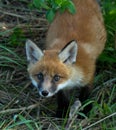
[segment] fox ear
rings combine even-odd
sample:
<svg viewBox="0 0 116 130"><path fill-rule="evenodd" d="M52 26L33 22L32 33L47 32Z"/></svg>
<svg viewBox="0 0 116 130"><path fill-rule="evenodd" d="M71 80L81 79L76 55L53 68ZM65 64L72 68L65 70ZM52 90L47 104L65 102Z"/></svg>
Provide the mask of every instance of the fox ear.
<svg viewBox="0 0 116 130"><path fill-rule="evenodd" d="M37 45L30 40L28 39L26 42L26 54L28 62L33 64L40 60L44 54L43 53L41 49L40 50L38 46L37 48Z"/></svg>
<svg viewBox="0 0 116 130"><path fill-rule="evenodd" d="M77 61L76 60L78 50L78 46L76 41L72 41L66 45L61 51L59 54L59 57L62 62L69 64L72 64Z"/></svg>

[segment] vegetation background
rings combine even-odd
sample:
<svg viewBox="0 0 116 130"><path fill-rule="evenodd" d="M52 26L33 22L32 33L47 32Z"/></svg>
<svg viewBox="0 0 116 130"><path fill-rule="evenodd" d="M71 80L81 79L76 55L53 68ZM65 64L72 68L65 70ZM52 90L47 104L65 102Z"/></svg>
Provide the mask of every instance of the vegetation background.
<svg viewBox="0 0 116 130"><path fill-rule="evenodd" d="M36 2L41 2L44 0L11 0L1 0L0 3L0 130L22 130L20 129L28 130L40 130L44 129L51 130L64 130L67 123L68 118L62 119L58 119L53 116L55 112L56 106L55 101L55 97L48 99L41 99L38 94L35 88L31 84L26 70L27 66L25 52L25 40L28 38L33 39L42 48L44 48L45 37L48 26L48 21L51 22L53 19L57 10L61 11L61 12L67 9L72 13L76 12L75 11L74 6L72 2L63 6L60 4L62 0L56 0L58 6L52 7L56 3L52 3L47 7L45 3L38 7ZM116 128L116 0L101 0L100 4L102 10L106 28L108 36L106 46L102 54L99 58L97 62L97 68L95 76L94 85L95 87L90 97L90 100L85 103L82 107L92 102L93 107L87 116L79 113L84 116L84 119L79 119L71 120L69 127L70 130L115 130ZM53 0L46 0L48 3Z"/></svg>

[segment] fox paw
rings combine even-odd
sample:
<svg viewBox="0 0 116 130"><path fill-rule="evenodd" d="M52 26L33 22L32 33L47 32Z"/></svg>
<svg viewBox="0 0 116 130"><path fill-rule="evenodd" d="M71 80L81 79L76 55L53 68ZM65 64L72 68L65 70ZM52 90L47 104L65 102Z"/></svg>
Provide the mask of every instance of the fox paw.
<svg viewBox="0 0 116 130"><path fill-rule="evenodd" d="M71 107L70 110L69 114L69 118L75 117L74 116L78 110L81 106L81 103L79 99L77 99Z"/></svg>

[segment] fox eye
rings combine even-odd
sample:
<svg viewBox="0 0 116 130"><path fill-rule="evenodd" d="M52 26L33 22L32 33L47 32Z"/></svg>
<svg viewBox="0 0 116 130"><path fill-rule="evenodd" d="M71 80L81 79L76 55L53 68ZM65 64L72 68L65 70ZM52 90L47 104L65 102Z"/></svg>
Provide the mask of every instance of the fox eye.
<svg viewBox="0 0 116 130"><path fill-rule="evenodd" d="M55 75L53 79L55 80L53 81L57 81L56 82L60 80L60 76L59 75Z"/></svg>
<svg viewBox="0 0 116 130"><path fill-rule="evenodd" d="M44 77L42 73L38 73L40 74L37 74L37 78L40 80L43 80Z"/></svg>

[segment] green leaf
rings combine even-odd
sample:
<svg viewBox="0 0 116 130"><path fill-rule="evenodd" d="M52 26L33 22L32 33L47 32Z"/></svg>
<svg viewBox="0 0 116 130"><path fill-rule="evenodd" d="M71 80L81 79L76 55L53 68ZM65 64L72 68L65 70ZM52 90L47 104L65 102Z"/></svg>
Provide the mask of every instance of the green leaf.
<svg viewBox="0 0 116 130"><path fill-rule="evenodd" d="M46 16L47 20L51 23L53 20L55 16L55 11L52 9L47 11Z"/></svg>
<svg viewBox="0 0 116 130"><path fill-rule="evenodd" d="M33 4L36 8L40 9L41 7L41 1L37 0L33 0Z"/></svg>
<svg viewBox="0 0 116 130"><path fill-rule="evenodd" d="M19 118L21 121L24 122L26 126L27 125L30 130L34 130L34 128L32 127L32 125L31 125L31 119L30 122L26 122L27 121L30 121L28 120L24 117L22 115L19 115ZM26 123L25 122L26 122Z"/></svg>
<svg viewBox="0 0 116 130"><path fill-rule="evenodd" d="M34 0L33 3L34 6L39 9L43 8L47 10L49 9L49 5L48 7L47 2L44 1L46 0Z"/></svg>
<svg viewBox="0 0 116 130"><path fill-rule="evenodd" d="M60 6L61 6L62 2L64 1L61 0L55 0L55 3Z"/></svg>
<svg viewBox="0 0 116 130"><path fill-rule="evenodd" d="M68 7L67 7L70 13L75 14L76 13L76 9L74 3L71 1L68 2Z"/></svg>
<svg viewBox="0 0 116 130"><path fill-rule="evenodd" d="M55 16L56 11L58 11L62 13L67 9L69 10L69 12L73 14L76 13L76 9L74 3L70 0L33 0L33 4L38 10L45 9L47 11L46 15L46 19L50 22L52 22Z"/></svg>
<svg viewBox="0 0 116 130"><path fill-rule="evenodd" d="M65 11L66 7L61 7L59 11L61 12L59 13L63 13Z"/></svg>
<svg viewBox="0 0 116 130"><path fill-rule="evenodd" d="M25 120L27 121L20 121L13 124L7 127L6 130L8 130L17 126L24 125L22 124L32 123L34 121L30 120Z"/></svg>

